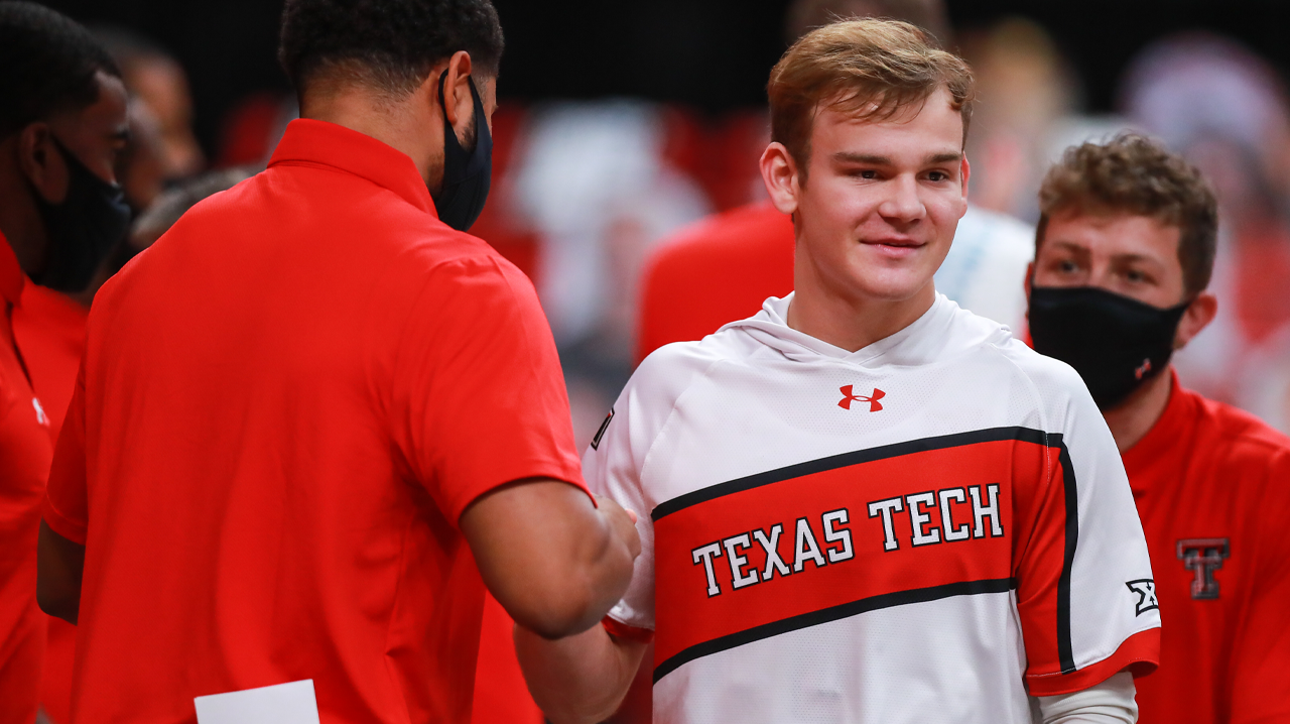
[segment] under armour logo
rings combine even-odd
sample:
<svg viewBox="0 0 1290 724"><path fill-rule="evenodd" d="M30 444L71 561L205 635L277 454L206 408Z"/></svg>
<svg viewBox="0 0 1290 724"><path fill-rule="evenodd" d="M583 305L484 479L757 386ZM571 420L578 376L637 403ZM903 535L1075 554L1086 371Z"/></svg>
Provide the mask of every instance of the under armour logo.
<svg viewBox="0 0 1290 724"><path fill-rule="evenodd" d="M884 406L878 401L885 397L885 392L879 389L875 388L871 396L862 396L853 394L853 385L846 385L839 388L840 391L844 396L842 400L838 402L838 406L850 411L852 402L868 402L870 405L869 411L874 412L882 410Z"/></svg>
<svg viewBox="0 0 1290 724"><path fill-rule="evenodd" d="M49 426L50 422L38 398L32 397L32 403L35 411L38 424L45 426Z"/></svg>
<svg viewBox="0 0 1290 724"><path fill-rule="evenodd" d="M1220 586L1214 577L1214 572L1222 568L1223 561L1229 557L1229 540L1225 538L1212 538L1210 539L1185 539L1177 541L1177 557L1183 561L1185 568L1195 572L1195 578L1191 583L1191 598L1199 600L1219 599Z"/></svg>
<svg viewBox="0 0 1290 724"><path fill-rule="evenodd" d="M1138 595L1135 610L1135 615L1139 616L1148 611L1159 608L1156 592L1155 584L1152 579L1140 579L1125 583L1129 589Z"/></svg>
<svg viewBox="0 0 1290 724"><path fill-rule="evenodd" d="M1151 372L1152 366L1149 358L1143 360L1143 364L1135 369L1135 378L1140 381L1144 378L1144 376Z"/></svg>

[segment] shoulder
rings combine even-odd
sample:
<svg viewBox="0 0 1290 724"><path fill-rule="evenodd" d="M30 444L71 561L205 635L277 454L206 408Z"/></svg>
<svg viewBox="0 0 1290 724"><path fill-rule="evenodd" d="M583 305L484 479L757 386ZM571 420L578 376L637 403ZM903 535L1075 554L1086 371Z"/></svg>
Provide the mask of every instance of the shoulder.
<svg viewBox="0 0 1290 724"><path fill-rule="evenodd" d="M1246 462L1254 464L1281 475L1290 474L1290 438L1249 413L1226 404L1208 399L1194 392L1180 388L1178 393L1190 396L1195 402L1200 423L1209 431L1207 437L1215 438L1218 444L1214 449L1221 452L1232 462Z"/></svg>
<svg viewBox="0 0 1290 724"><path fill-rule="evenodd" d="M741 357L736 330L724 330L698 341L673 343L662 346L644 359L633 374L628 386L641 400L670 407L690 388L696 383L710 375L713 369L722 363L732 361Z"/></svg>

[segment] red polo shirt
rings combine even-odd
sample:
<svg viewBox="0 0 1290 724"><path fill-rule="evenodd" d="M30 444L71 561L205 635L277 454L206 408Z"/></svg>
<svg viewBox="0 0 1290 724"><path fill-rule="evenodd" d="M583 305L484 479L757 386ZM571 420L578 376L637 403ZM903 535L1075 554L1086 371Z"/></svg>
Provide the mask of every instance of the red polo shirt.
<svg viewBox="0 0 1290 724"><path fill-rule="evenodd" d="M409 157L365 135L321 121L292 121L265 172L200 204L100 290L90 316L84 365L58 447L44 512L51 528L87 546L72 709L73 723L193 722L193 697L312 678L323 722L468 722L485 588L456 521L465 507L487 490L535 475L582 485L560 368L548 327L529 280L481 241L439 223L425 185Z"/></svg>
<svg viewBox="0 0 1290 724"><path fill-rule="evenodd" d="M767 201L741 207L698 222L664 244L648 259L641 286L641 316L637 350L637 362L659 347L673 342L699 340L727 323L756 314L768 296L783 296L793 290L794 234L792 220Z"/></svg>
<svg viewBox="0 0 1290 724"><path fill-rule="evenodd" d="M23 288L20 306L15 307L12 317L13 333L23 354L34 390L46 412L55 438L60 430L74 387L83 351L88 309L66 295L36 284L26 284ZM48 636L44 663L41 703L46 715L56 724L65 724L70 721L71 682L76 628L61 619L46 617Z"/></svg>
<svg viewBox="0 0 1290 724"><path fill-rule="evenodd" d="M34 394L20 350L16 343L11 322L15 306L19 304L26 279L6 238L0 233L0 370L0 724L30 724L36 716L45 643L45 617L36 604L36 543L42 498L53 445L48 417Z"/></svg>
<svg viewBox="0 0 1290 724"><path fill-rule="evenodd" d="M1141 724L1269 724L1290 722L1290 537L1286 529L1290 514L1290 440L1250 415L1181 388L1175 375L1168 408L1146 437L1123 456L1148 543L1163 626L1159 669L1151 676L1136 680Z"/></svg>

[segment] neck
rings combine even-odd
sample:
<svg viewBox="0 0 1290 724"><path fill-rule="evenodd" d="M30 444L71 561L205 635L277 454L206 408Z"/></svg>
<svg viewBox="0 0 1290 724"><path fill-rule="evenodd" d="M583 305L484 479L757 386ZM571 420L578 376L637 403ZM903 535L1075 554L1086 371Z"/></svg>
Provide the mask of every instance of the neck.
<svg viewBox="0 0 1290 724"><path fill-rule="evenodd" d="M1172 375L1170 369L1152 378L1129 396L1126 400L1114 408L1104 411L1104 418L1116 442L1118 450L1123 453L1141 441L1161 417L1169 402L1172 386Z"/></svg>
<svg viewBox="0 0 1290 724"><path fill-rule="evenodd" d="M795 268L795 294L787 315L787 326L842 349L854 352L900 331L914 322L929 310L935 300L935 289L931 282L908 299L898 300L873 299L857 295L846 295L834 293L809 271L809 265L799 258Z"/></svg>
<svg viewBox="0 0 1290 724"><path fill-rule="evenodd" d="M333 123L361 133L384 143L410 157L416 166L421 178L433 186L437 185L442 174L443 146L428 139L442 138L441 133L426 133L427 126L437 125L442 129L442 120L435 117L425 109L413 108L414 104L390 99L361 86L344 85L313 87L301 99L301 117Z"/></svg>

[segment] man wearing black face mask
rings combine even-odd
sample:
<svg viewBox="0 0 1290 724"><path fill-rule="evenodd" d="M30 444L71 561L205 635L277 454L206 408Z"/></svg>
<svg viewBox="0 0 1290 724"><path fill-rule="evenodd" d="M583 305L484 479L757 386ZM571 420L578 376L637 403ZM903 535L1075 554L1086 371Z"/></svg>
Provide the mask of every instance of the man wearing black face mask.
<svg viewBox="0 0 1290 724"><path fill-rule="evenodd" d="M625 589L640 545L630 514L610 501L595 501L582 481L558 357L531 283L485 243L464 233L483 205L489 176L489 122L504 39L489 0L287 0L284 9L279 59L299 92L301 117L289 125L265 172L197 204L99 291L89 323L84 363L52 465L40 532L39 597L45 611L79 624L73 706L78 721L169 722L191 720L240 722L269 707L294 721L469 722L485 587L521 625L555 639L596 625Z"/></svg>
<svg viewBox="0 0 1290 724"><path fill-rule="evenodd" d="M53 11L30 3L0 2L0 306L0 504L0 724L28 724L36 717L45 645L45 617L36 606L36 537L55 431L62 417L57 391L42 387L48 369L18 323L32 314L34 300L52 298L73 305L54 290L33 286L32 282L65 292L79 291L125 232L128 216L113 174L113 161L126 139L126 94L115 65L84 27Z"/></svg>
<svg viewBox="0 0 1290 724"><path fill-rule="evenodd" d="M1172 352L1185 346L1213 319L1218 301L1205 290L1211 275L1216 246L1217 206L1212 191L1196 169L1151 140L1128 133L1104 145L1087 144L1071 149L1049 173L1041 189L1036 258L1028 281L1030 329L1036 351L1067 361L1080 373L1098 403L1122 454L1149 546L1155 580L1150 587L1136 581L1143 605L1160 605L1163 622L1159 670L1137 684L1141 723L1290 722L1290 538L1284 532L1290 513L1290 440L1251 416L1182 388L1168 363Z"/></svg>

